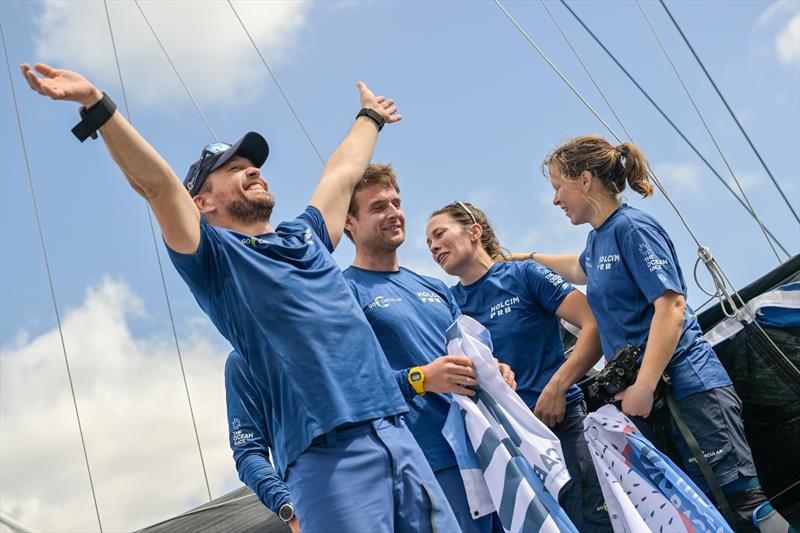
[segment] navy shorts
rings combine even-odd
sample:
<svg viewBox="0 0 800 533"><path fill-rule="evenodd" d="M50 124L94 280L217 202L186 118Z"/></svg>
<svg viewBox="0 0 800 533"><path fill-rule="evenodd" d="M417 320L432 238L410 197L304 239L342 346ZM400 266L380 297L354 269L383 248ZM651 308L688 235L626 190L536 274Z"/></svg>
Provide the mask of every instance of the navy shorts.
<svg viewBox="0 0 800 533"><path fill-rule="evenodd" d="M694 435L720 486L724 486L743 477L753 477L757 476L750 448L746 440L741 416L742 406L741 402L732 385L696 393L676 401L681 414ZM707 493L710 489L693 455L669 413L668 407L664 407L646 419L636 417L634 421L645 436L659 447L663 447L650 421L663 417L667 422L663 424L667 447L663 451L670 455L677 455L676 461L700 489Z"/></svg>

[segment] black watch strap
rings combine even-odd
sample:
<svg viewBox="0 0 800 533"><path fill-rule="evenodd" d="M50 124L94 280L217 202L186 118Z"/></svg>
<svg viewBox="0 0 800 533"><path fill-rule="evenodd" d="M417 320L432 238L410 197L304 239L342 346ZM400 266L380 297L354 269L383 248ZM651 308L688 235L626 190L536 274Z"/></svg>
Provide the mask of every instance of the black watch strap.
<svg viewBox="0 0 800 533"><path fill-rule="evenodd" d="M96 139L98 130L111 118L117 109L116 105L110 97L105 93L103 93L103 98L98 102L89 108L81 107L80 112L81 120L71 131L82 143L88 138Z"/></svg>
<svg viewBox="0 0 800 533"><path fill-rule="evenodd" d="M356 118L363 116L365 116L369 118L375 122L378 128L378 131L381 131L385 123L385 119L377 112L372 109L366 108L362 108L359 112Z"/></svg>

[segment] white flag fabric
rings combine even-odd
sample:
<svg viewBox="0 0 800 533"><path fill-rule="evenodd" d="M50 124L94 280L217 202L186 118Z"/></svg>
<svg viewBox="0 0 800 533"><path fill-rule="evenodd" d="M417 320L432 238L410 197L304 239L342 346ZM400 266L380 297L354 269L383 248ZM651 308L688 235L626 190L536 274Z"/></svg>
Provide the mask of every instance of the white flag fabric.
<svg viewBox="0 0 800 533"><path fill-rule="evenodd" d="M716 509L697 486L674 463L655 448L626 416L613 405L605 405L595 412L588 414L584 421L584 436L587 441L615 533L639 533L644 531L697 533L701 532L732 533L731 529Z"/></svg>
<svg viewBox="0 0 800 533"><path fill-rule="evenodd" d="M443 433L453 448L462 474L472 515L476 518L496 510L506 532L566 532L577 531L557 501L559 492L570 479L564 462L560 442L548 427L537 419L521 399L502 379L490 349L491 344L489 332L474 319L461 315L447 331L448 353L467 355L472 359L480 387L474 398L453 394L453 402Z"/></svg>

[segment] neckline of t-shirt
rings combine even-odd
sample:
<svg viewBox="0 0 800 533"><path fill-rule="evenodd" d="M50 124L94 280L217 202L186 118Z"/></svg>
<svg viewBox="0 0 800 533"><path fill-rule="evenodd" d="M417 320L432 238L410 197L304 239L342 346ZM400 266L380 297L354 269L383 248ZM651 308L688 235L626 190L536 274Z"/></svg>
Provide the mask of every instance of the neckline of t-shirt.
<svg viewBox="0 0 800 533"><path fill-rule="evenodd" d="M599 231L606 227L612 220L618 218L619 214L625 209L629 208L628 203L622 203L617 207L595 231Z"/></svg>
<svg viewBox="0 0 800 533"><path fill-rule="evenodd" d="M499 266L501 262L494 262L489 268L482 276L472 283L468 285L464 285L459 281L458 285L465 289L470 289L476 287L482 283L488 278L495 268Z"/></svg>
<svg viewBox="0 0 800 533"><path fill-rule="evenodd" d="M380 274L391 274L395 275L399 273L405 268L399 265L398 270L394 271L374 270L360 267L353 265L351 265L347 268L351 268L358 271L367 273Z"/></svg>

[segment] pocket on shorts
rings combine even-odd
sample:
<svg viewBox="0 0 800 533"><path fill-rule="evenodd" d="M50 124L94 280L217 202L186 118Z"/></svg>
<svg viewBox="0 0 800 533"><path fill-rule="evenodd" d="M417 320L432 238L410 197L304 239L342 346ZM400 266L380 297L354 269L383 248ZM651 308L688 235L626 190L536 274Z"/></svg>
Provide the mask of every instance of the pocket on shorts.
<svg viewBox="0 0 800 533"><path fill-rule="evenodd" d="M719 401L709 390L701 394L706 396L707 401L703 402L692 401L689 405L680 405L681 413L696 439L705 458L721 485L728 481L725 477L731 477L726 464L730 462L726 460L733 450L729 429L726 426L727 420L723 415ZM673 432L678 441L678 445L686 471L694 480L704 479L696 459L677 428L673 426ZM705 485L704 481L701 486Z"/></svg>

